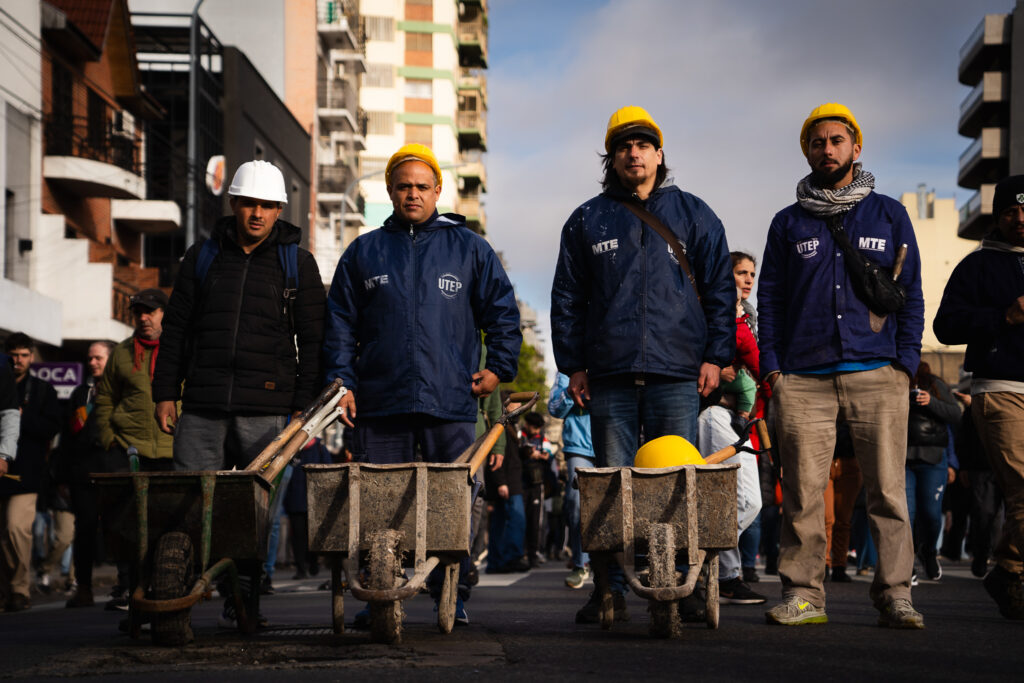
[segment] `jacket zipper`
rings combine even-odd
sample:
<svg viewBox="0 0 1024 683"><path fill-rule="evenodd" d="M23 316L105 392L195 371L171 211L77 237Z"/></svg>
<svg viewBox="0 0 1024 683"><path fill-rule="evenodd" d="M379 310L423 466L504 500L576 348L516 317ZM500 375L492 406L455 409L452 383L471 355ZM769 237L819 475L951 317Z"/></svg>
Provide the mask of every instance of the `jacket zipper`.
<svg viewBox="0 0 1024 683"><path fill-rule="evenodd" d="M243 302L248 269L252 257L251 253L246 255L243 270L240 293L239 295L232 337L232 350L230 362L230 366L232 370L232 378L234 375L234 366L237 349L237 338ZM228 411L232 410L232 400L234 381L233 378L228 387L227 406Z"/></svg>
<svg viewBox="0 0 1024 683"><path fill-rule="evenodd" d="M410 259L413 277L411 278L412 288L410 299L409 324L408 332L411 345L414 347L416 343L416 318L418 307L416 300L416 293L419 282L417 258L416 253L416 236L412 223L409 228L410 241ZM419 376L417 360L417 354L415 348L410 348L410 357L412 362L411 385L413 392L413 411L418 407L418 397L416 393L419 382Z"/></svg>
<svg viewBox="0 0 1024 683"><path fill-rule="evenodd" d="M643 221L641 219L640 227L641 267L642 280L641 295L641 356L640 373L647 372L646 359L646 316L647 294L647 275L646 232ZM640 201L641 206L645 207L646 202ZM634 195L639 202L639 197Z"/></svg>

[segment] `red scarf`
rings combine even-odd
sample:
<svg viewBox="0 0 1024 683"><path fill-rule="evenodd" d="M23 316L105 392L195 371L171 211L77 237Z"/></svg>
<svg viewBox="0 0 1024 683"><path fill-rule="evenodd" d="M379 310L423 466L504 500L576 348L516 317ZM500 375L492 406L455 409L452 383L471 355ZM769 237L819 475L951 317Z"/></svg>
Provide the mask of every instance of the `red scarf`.
<svg viewBox="0 0 1024 683"><path fill-rule="evenodd" d="M144 361L145 349L150 347L152 350L149 367L149 377L152 382L157 357L159 350L159 339L150 341L134 335L133 339L134 343L134 348L133 371L139 371Z"/></svg>

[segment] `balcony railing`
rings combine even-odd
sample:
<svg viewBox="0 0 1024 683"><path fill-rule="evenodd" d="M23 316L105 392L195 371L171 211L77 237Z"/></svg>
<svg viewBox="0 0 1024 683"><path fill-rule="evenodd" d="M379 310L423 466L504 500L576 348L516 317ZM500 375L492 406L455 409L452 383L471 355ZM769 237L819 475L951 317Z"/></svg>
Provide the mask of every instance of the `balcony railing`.
<svg viewBox="0 0 1024 683"><path fill-rule="evenodd" d="M460 130L481 130L484 125L484 118L480 112L472 111L459 111L457 117L457 125Z"/></svg>
<svg viewBox="0 0 1024 683"><path fill-rule="evenodd" d="M318 183L317 192L320 194L342 194L349 188L356 177L354 172L349 166L320 166L318 173Z"/></svg>
<svg viewBox="0 0 1024 683"><path fill-rule="evenodd" d="M70 156L89 159L115 165L137 175L141 175L140 141L134 135L114 130L113 123L105 119L101 125L91 125L87 117L50 114L44 120L44 147L46 156Z"/></svg>
<svg viewBox="0 0 1024 683"><path fill-rule="evenodd" d="M358 106L358 100L355 95L355 91L346 80L334 79L318 83L317 97L318 107L330 109L345 109L354 111Z"/></svg>
<svg viewBox="0 0 1024 683"><path fill-rule="evenodd" d="M966 56L975 48L976 44L983 40L985 29L986 20L984 16L977 26L959 50L959 57L962 62Z"/></svg>
<svg viewBox="0 0 1024 683"><path fill-rule="evenodd" d="M983 78L970 92L960 105L960 114L962 118L965 113L971 110L974 106L980 102L983 96L985 83Z"/></svg>
<svg viewBox="0 0 1024 683"><path fill-rule="evenodd" d="M975 139L959 157L959 166L961 171L973 157L981 154L982 144L982 139L980 136Z"/></svg>

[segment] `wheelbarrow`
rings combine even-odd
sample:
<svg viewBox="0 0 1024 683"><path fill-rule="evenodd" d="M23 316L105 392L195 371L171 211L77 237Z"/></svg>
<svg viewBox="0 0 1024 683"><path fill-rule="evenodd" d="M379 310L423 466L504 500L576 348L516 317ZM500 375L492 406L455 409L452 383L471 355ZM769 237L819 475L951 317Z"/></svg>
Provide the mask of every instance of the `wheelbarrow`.
<svg viewBox="0 0 1024 683"><path fill-rule="evenodd" d="M536 392L521 392L508 396L500 419L452 463L412 463L381 465L358 463L305 465L307 484L309 551L328 557L332 570L332 620L334 633L344 633L343 571L353 597L369 603L371 639L375 642L398 643L402 638L403 601L417 594L436 567L443 567L443 581L436 622L441 633L450 634L455 622L459 562L470 554L470 517L475 489L474 477L508 421L529 410L539 398ZM359 570L360 558L365 556L368 573L365 586ZM413 576L407 580L404 567L411 565Z"/></svg>
<svg viewBox="0 0 1024 683"><path fill-rule="evenodd" d="M247 605L239 588L236 561L264 559L267 548L269 514L279 475L297 451L337 416L337 404L346 392L339 380L327 387L315 402L285 428L244 471L94 473L90 476L98 486L104 532L111 554L117 561L132 563L138 583L129 599L129 634L138 639L143 621L150 621L153 642L164 645L179 645L192 641L191 607L208 596L217 578L226 575L232 588L239 627L243 633L252 633L256 626L258 591L253 589ZM210 564L210 558L222 558Z"/></svg>
<svg viewBox="0 0 1024 683"><path fill-rule="evenodd" d="M630 467L614 468L578 468L576 483L580 492L581 538L583 549L590 553L596 591L600 599L599 618L602 629L610 629L615 618L609 579L609 566L614 559L623 570L628 584L637 595L647 600L651 618L649 630L654 637L672 637L680 634L681 626L676 602L692 594L699 577L704 576L706 588L706 624L714 630L719 625L718 553L737 546L737 465L718 464L739 452L761 453L771 448L763 421L755 420L747 423L746 432L756 425L760 439L760 449L747 446L744 438L704 459L704 463L652 469ZM636 569L636 553L646 553L649 564L648 580L642 581ZM676 570L682 556L689 568L681 585Z"/></svg>

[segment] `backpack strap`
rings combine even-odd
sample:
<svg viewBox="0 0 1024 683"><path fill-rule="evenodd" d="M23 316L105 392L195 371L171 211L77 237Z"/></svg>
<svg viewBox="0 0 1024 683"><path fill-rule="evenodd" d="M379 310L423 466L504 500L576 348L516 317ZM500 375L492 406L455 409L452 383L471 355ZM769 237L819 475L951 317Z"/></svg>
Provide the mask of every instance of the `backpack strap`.
<svg viewBox="0 0 1024 683"><path fill-rule="evenodd" d="M219 242L211 238L207 238L201 246L195 265L195 273L196 279L201 287L205 280L207 274L212 263L220 250Z"/></svg>

